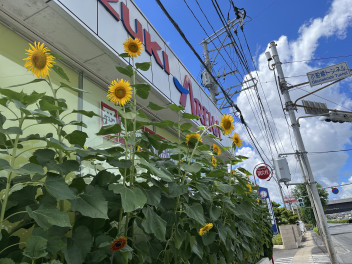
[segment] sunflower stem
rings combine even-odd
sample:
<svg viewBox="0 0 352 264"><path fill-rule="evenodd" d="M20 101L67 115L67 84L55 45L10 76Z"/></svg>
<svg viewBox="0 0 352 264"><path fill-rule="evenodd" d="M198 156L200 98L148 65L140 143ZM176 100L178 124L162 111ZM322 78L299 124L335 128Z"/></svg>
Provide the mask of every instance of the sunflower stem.
<svg viewBox="0 0 352 264"><path fill-rule="evenodd" d="M8 176L3 200L2 199L2 204L0 218L0 232L2 231L3 225L6 208L8 199L10 194L10 190L13 173L14 172L9 172ZM10 161L11 168L13 168L15 163L17 150L18 146L19 139L20 135L18 134L17 133L14 143L12 153ZM19 128L21 129L23 125L25 118L25 117L21 111L21 115L19 121Z"/></svg>
<svg viewBox="0 0 352 264"><path fill-rule="evenodd" d="M52 84L50 76L48 74L48 83L52 91L53 96L55 105L57 107L59 107L57 100L57 90L55 90ZM62 128L59 124L56 128L58 138L59 142L62 142ZM59 163L62 164L63 160L63 153L59 148L58 152L59 156ZM60 211L64 211L64 200L59 200L59 207ZM60 118L60 114L59 110L57 110L55 111L57 119L58 118ZM60 174L63 178L65 176L60 172Z"/></svg>

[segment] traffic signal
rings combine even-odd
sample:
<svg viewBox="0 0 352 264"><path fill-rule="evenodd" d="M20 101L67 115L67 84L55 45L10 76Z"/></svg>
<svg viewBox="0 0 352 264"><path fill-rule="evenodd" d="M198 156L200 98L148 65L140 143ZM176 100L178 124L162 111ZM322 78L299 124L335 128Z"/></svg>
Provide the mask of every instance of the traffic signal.
<svg viewBox="0 0 352 264"><path fill-rule="evenodd" d="M329 111L329 114L320 118L320 120L328 122L341 123L348 122L352 122L352 113L344 113L332 111Z"/></svg>
<svg viewBox="0 0 352 264"><path fill-rule="evenodd" d="M298 198L298 203L300 207L304 207L304 203L302 198Z"/></svg>

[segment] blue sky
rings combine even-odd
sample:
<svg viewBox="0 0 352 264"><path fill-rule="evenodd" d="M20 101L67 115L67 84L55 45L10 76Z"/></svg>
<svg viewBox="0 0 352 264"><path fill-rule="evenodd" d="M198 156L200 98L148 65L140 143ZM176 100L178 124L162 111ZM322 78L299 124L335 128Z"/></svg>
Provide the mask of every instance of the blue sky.
<svg viewBox="0 0 352 264"><path fill-rule="evenodd" d="M313 0L305 1L301 0L291 1L275 0L271 1L255 0L240 0L234 2L237 7L246 9L247 17L244 29L255 62L258 67L258 72L262 85L260 92L266 111L270 117L269 123L275 128L278 152L265 139L265 135L256 119L255 107L251 109L248 103L250 93L243 92L235 100L243 112L244 116L267 155L271 156L270 147L274 157L283 151L292 152L292 147L288 130L282 111L275 86L273 74L267 68L264 53L269 42L275 40L278 44L278 50L282 61L287 61L348 55L352 55L352 3L348 0ZM352 132L350 124L333 124L320 121L316 118L309 118L301 121L302 134L308 151L323 151L352 148L351 141ZM163 13L155 1L135 0L137 5L160 34L195 77L200 80L201 65ZM325 186L352 182L352 152L309 155L316 179ZM170 1L163 0L163 4L178 24L199 54L204 50L199 44L206 35L187 7L184 1ZM316 94L322 97L310 96L307 100L326 102L329 108L345 110L352 109L352 77L347 80ZM307 81L304 73L346 60L352 69L352 57L341 58L298 63L284 64L285 76L301 76L286 79L289 83L294 84ZM247 144L238 152L251 157L245 164L250 171L261 159L253 150L242 128L237 125L236 130L242 135ZM222 25L210 0L197 0L214 28L219 29ZM188 4L209 34L214 33L199 8L195 0L187 0ZM290 157L288 159L294 181L303 181L294 158ZM268 187L274 200L279 201L278 188L274 182L260 182L263 186ZM340 195L330 195L330 199L352 197L352 185L340 189ZM221 8L226 17L229 9L230 20L235 17L228 0L218 0ZM225 86L236 84L244 78L245 73L241 72L236 77L232 76L221 82ZM238 33L251 69L255 71L242 34ZM314 89L308 86L302 87L306 91L296 90L291 94L292 98L296 98ZM229 69L220 58L215 67L217 72ZM299 110L296 116L303 116L304 112ZM289 191L285 190L285 194L289 195Z"/></svg>

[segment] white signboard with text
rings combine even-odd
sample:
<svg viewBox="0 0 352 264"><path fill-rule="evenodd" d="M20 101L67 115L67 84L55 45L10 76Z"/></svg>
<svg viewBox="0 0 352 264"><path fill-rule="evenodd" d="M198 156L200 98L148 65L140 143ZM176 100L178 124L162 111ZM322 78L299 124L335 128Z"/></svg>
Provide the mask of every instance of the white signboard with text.
<svg viewBox="0 0 352 264"><path fill-rule="evenodd" d="M345 78L351 76L351 72L347 64L347 62L343 62L338 64L337 64L324 68L314 71L307 73L307 76L311 87L321 84Z"/></svg>

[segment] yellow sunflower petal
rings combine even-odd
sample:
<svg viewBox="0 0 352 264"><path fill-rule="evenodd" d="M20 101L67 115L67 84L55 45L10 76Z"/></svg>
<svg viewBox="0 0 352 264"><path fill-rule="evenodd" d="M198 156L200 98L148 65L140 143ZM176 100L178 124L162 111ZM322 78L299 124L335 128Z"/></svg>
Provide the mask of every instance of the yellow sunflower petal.
<svg viewBox="0 0 352 264"><path fill-rule="evenodd" d="M234 118L228 114L221 116L221 121L220 126L224 129L223 133L224 135L231 134L235 127L234 126Z"/></svg>
<svg viewBox="0 0 352 264"><path fill-rule="evenodd" d="M136 38L133 40L130 36L124 43L124 49L126 53L128 53L129 56L134 57L140 56L143 49L143 45L142 44L138 38Z"/></svg>
<svg viewBox="0 0 352 264"><path fill-rule="evenodd" d="M133 94L133 90L128 81L121 79L120 80L116 79L118 80L113 80L110 86L108 87L109 89L107 96L110 101L115 104L122 106L126 105L131 99Z"/></svg>
<svg viewBox="0 0 352 264"><path fill-rule="evenodd" d="M186 143L188 146L190 142L191 143L190 141L192 141L192 139L196 141L197 143L198 139L201 143L203 140L200 136L201 135L197 133L195 134L190 134L186 136Z"/></svg>
<svg viewBox="0 0 352 264"><path fill-rule="evenodd" d="M26 50L28 57L27 57L22 60L26 61L25 66L26 69L27 67L27 71L32 71L32 74L37 76L37 78L44 78L48 76L50 68L54 65L51 64L53 63L55 58L49 53L49 49L44 46L44 43L41 44L40 42L34 42L34 46L30 43L29 42L30 49Z"/></svg>
<svg viewBox="0 0 352 264"><path fill-rule="evenodd" d="M233 138L232 136L233 144L233 145L237 146L239 148L243 145L243 141L240 137L238 133L234 133Z"/></svg>

